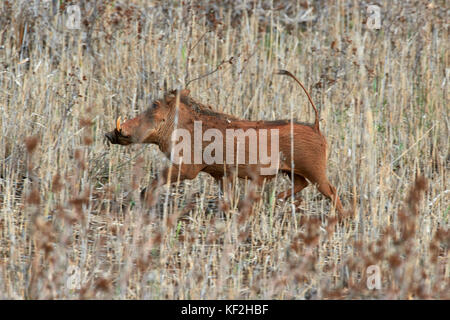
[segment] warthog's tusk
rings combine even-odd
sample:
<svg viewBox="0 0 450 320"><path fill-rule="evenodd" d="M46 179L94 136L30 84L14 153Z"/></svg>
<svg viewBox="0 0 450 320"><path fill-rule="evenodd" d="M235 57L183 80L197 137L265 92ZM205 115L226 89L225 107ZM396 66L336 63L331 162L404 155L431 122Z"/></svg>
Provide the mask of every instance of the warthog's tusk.
<svg viewBox="0 0 450 320"><path fill-rule="evenodd" d="M121 121L121 117L119 116L116 122L116 127L117 131L119 131L120 133L121 129L120 123Z"/></svg>

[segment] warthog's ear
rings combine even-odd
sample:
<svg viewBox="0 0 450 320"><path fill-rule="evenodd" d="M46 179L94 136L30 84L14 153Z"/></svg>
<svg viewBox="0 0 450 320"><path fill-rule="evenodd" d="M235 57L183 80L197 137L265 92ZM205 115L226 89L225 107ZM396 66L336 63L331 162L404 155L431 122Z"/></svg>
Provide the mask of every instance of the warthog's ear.
<svg viewBox="0 0 450 320"><path fill-rule="evenodd" d="M164 99L167 104L170 104L175 99L177 94L177 90L172 90L164 96ZM190 92L190 90L186 89L184 89L179 92L180 94L180 96L189 96Z"/></svg>
<svg viewBox="0 0 450 320"><path fill-rule="evenodd" d="M167 103L165 104L170 104L176 97L176 92L171 92L169 93L164 96L164 101Z"/></svg>
<svg viewBox="0 0 450 320"><path fill-rule="evenodd" d="M190 90L186 89L184 89L180 91L180 95L183 96L189 96L190 92Z"/></svg>

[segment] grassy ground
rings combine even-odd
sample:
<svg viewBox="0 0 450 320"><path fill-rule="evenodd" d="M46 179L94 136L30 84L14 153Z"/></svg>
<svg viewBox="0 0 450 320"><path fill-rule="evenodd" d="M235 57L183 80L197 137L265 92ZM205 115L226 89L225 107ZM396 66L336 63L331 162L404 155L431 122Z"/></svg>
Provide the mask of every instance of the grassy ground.
<svg viewBox="0 0 450 320"><path fill-rule="evenodd" d="M381 30L367 29L367 3L360 1L273 1L198 1L186 4L137 0L126 2L80 1L80 30L67 28L67 1L41 1L37 8L24 1L1 1L0 12L0 299L96 298L151 299L272 299L449 298L449 123L448 107L449 69L449 44L445 1L377 1L381 8ZM217 209L217 185L206 173L177 187L161 190L158 203L151 209L142 208L138 191L149 184L169 162L155 145L123 147L106 144L103 134L113 128L118 115L131 118L144 110L168 88L182 88L187 81L215 69L220 63L233 57L232 63L223 64L219 71L188 85L194 98L219 110L250 119L276 119L294 117L304 121L314 117L304 93L288 78L272 75L275 68L289 69L308 87L320 110L321 128L329 143L328 177L337 188L346 209L355 208L355 219L342 225L336 224L329 202L312 186L302 191L303 203L292 212L292 203L275 203L274 193L291 185L283 175L265 185L259 197L252 190L253 186L241 180L228 193L232 204L227 208ZM371 264L379 271L381 289L368 290L367 281L371 283Z"/></svg>

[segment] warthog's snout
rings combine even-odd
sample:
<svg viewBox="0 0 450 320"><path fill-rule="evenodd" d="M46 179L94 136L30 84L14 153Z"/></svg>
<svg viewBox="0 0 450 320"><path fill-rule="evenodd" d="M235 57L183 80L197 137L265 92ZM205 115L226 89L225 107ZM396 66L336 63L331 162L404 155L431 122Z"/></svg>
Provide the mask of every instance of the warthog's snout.
<svg viewBox="0 0 450 320"><path fill-rule="evenodd" d="M133 121L128 121L128 125L124 125L128 127L128 130L123 131L123 127L121 124L121 120L120 116L117 120L116 124L116 128L112 131L105 133L105 137L107 138L109 142L113 144L128 145L132 143L132 138L130 134L129 136L130 128L129 124Z"/></svg>
<svg viewBox="0 0 450 320"><path fill-rule="evenodd" d="M107 138L110 143L114 144L118 144L117 139L117 134L116 136L115 131L110 131L112 132L107 132L105 135L106 139Z"/></svg>

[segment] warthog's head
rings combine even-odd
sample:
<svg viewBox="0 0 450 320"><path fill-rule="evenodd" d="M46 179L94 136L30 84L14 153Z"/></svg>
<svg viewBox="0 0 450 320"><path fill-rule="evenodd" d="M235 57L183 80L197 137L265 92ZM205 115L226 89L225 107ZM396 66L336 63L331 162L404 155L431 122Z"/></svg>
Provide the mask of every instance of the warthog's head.
<svg viewBox="0 0 450 320"><path fill-rule="evenodd" d="M122 123L120 116L116 122L116 129L105 134L105 137L113 144L127 145L135 143L156 143L167 135L171 134L170 130L173 124L175 112L174 112L176 93L172 91L172 93L165 95L164 99L156 100L152 103L151 107L143 113L132 119L126 120ZM188 90L182 90L180 93L181 96L190 94Z"/></svg>

